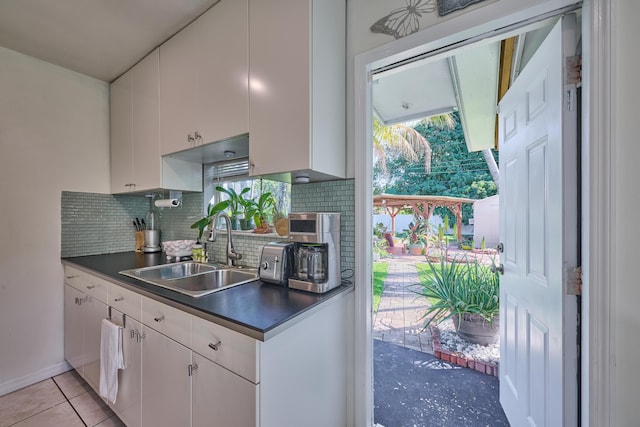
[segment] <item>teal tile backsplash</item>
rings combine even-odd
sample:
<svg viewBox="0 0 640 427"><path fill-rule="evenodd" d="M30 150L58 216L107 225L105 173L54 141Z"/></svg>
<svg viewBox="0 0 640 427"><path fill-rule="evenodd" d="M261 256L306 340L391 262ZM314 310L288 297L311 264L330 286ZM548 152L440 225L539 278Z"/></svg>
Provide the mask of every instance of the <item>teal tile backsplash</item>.
<svg viewBox="0 0 640 427"><path fill-rule="evenodd" d="M150 199L142 196L112 195L71 192L62 192L62 208L61 212L62 228L62 257L78 256L131 251L135 250L135 238L132 218L144 218L150 207ZM353 179L336 181L292 185L291 210L297 212L308 211L341 212L341 269L353 269L355 256L355 227L354 184ZM189 227L204 215L203 197L201 193L183 194L183 204L177 208L154 208L160 225L161 240L197 239L197 230ZM233 239L236 250L244 255L241 264L253 267L257 267L262 247L266 242L283 239L276 235L234 234ZM222 263L225 259L226 238L224 233L219 233L218 242L208 244L211 259Z"/></svg>

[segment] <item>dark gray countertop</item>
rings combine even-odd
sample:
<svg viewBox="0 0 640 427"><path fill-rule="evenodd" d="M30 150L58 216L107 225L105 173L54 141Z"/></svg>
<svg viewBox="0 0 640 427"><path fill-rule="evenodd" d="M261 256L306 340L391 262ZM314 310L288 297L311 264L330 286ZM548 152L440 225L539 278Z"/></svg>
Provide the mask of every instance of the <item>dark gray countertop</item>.
<svg viewBox="0 0 640 427"><path fill-rule="evenodd" d="M62 262L124 285L127 288L184 310L193 314L263 341L276 334L280 330L286 328L288 323L318 307L322 303L340 295L350 292L354 287L342 285L324 294L315 294L277 286L259 280L213 293L199 298L193 298L180 293L159 287L119 274L119 271L163 264L167 262L164 253L149 254L130 252L109 254L64 258Z"/></svg>

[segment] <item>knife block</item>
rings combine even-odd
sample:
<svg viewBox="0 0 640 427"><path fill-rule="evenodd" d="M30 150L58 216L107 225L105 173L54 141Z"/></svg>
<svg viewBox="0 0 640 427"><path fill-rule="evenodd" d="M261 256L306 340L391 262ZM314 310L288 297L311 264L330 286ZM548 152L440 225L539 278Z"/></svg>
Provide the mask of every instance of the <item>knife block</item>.
<svg viewBox="0 0 640 427"><path fill-rule="evenodd" d="M135 252L143 252L143 248L145 243L144 235L144 231L139 231L135 232Z"/></svg>

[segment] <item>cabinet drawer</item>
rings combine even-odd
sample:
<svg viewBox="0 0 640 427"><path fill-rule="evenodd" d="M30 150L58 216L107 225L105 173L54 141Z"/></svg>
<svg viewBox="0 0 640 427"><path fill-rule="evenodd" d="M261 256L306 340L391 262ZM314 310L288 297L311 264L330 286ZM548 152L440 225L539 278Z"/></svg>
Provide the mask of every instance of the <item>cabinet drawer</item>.
<svg viewBox="0 0 640 427"><path fill-rule="evenodd" d="M110 283L102 279L92 275L86 274L85 277L84 291L89 295L101 302L108 304L108 290L110 286Z"/></svg>
<svg viewBox="0 0 640 427"><path fill-rule="evenodd" d="M64 266L64 282L70 286L104 303L107 303L107 301L109 282L70 266Z"/></svg>
<svg viewBox="0 0 640 427"><path fill-rule="evenodd" d="M86 281L86 273L83 272L73 267L68 266L64 265L64 283L74 288L83 292L86 292L86 288L84 288Z"/></svg>
<svg viewBox="0 0 640 427"><path fill-rule="evenodd" d="M254 339L193 315L192 321L193 329L192 339L193 343L192 349L199 354L256 384L260 382L260 377L258 360L260 343Z"/></svg>
<svg viewBox="0 0 640 427"><path fill-rule="evenodd" d="M109 289L109 305L114 308L132 318L141 321L142 317L142 295L135 293L115 284L111 283Z"/></svg>
<svg viewBox="0 0 640 427"><path fill-rule="evenodd" d="M174 340L188 347L191 347L191 325L192 319L190 314L146 297L142 297L142 323L173 339Z"/></svg>

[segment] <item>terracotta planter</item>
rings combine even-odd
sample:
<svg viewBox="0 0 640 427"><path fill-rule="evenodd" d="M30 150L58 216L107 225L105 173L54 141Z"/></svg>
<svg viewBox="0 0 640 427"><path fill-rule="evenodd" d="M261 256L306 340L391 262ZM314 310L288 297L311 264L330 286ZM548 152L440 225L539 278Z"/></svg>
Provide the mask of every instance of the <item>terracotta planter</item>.
<svg viewBox="0 0 640 427"><path fill-rule="evenodd" d="M421 255L424 249L424 246L420 244L410 244L409 247L409 253L413 254L414 255Z"/></svg>
<svg viewBox="0 0 640 427"><path fill-rule="evenodd" d="M499 336L499 321L498 317L495 317L493 322L489 322L477 314L463 313L460 317L456 315L452 316L453 322L458 335L462 338L472 343L483 345L493 344L497 343Z"/></svg>

